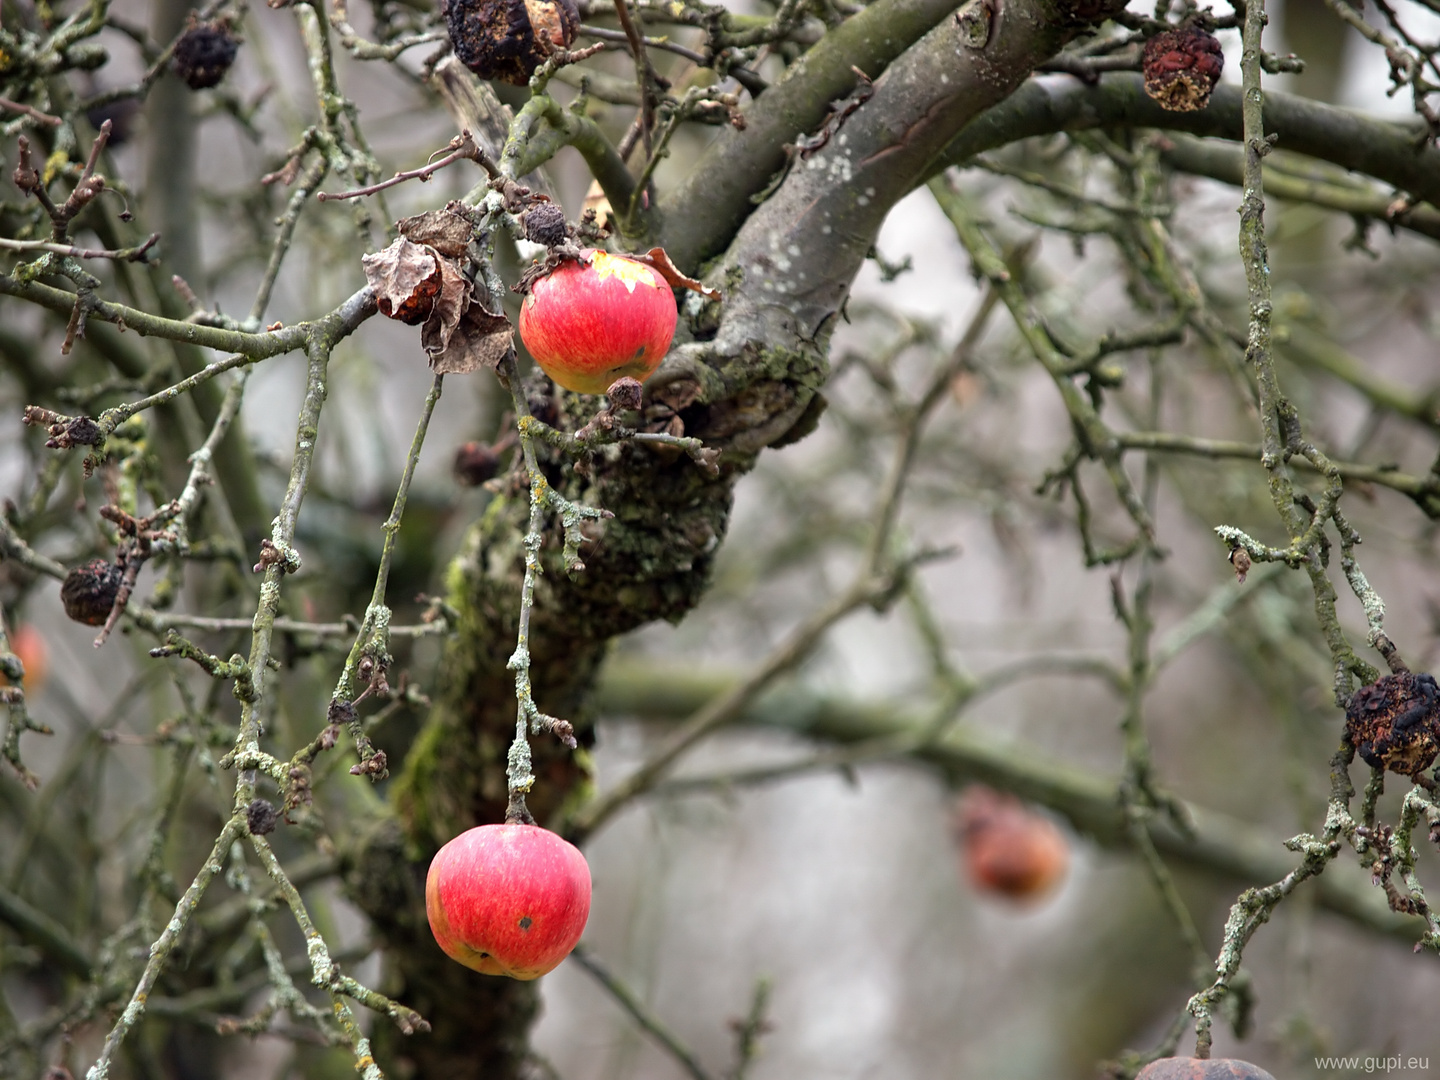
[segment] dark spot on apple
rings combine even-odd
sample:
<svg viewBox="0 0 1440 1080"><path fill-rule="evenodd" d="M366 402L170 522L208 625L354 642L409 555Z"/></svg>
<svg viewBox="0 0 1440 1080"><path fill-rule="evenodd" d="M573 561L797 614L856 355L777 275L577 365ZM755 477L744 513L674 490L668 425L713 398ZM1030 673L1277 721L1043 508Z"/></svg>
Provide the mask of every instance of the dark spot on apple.
<svg viewBox="0 0 1440 1080"><path fill-rule="evenodd" d="M641 345L634 354L632 358L632 363L640 360L643 356L646 350L646 345Z"/></svg>
<svg viewBox="0 0 1440 1080"><path fill-rule="evenodd" d="M523 930L528 930L534 922L529 916L522 916L519 921L519 927Z"/></svg>

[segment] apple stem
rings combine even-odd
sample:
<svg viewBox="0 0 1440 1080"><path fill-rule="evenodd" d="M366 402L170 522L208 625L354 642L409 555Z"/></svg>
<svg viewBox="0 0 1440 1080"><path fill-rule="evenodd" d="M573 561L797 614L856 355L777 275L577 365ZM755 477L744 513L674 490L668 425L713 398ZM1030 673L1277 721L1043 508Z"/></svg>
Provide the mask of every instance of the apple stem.
<svg viewBox="0 0 1440 1080"><path fill-rule="evenodd" d="M525 792L518 790L510 790L505 819L505 824L517 824L536 825L536 820L528 809L525 798Z"/></svg>

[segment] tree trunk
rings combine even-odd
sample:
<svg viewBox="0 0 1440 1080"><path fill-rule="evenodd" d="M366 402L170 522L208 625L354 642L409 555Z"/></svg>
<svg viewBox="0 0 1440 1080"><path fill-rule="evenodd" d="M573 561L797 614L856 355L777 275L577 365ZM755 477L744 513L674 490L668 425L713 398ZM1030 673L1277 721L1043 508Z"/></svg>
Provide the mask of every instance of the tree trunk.
<svg viewBox="0 0 1440 1080"><path fill-rule="evenodd" d="M603 451L583 476L551 455L546 476L565 496L613 511L573 581L559 567L559 524L550 525L531 631L532 677L540 709L572 720L583 745L594 737L583 703L610 638L654 619L679 619L699 600L728 521L734 485L752 466L761 449L806 435L822 408L829 339L852 284L886 216L970 119L1005 97L1087 23L1073 6L1035 0L1010 0L996 10L975 0L953 15L951 4L878 3L856 18L849 36L821 42L796 74L767 91L751 110L765 117L767 142L736 158L729 133L661 213L658 240L692 268L707 252L725 252L706 279L726 294L717 314L690 319L692 340L677 347L647 387L647 399L674 407L689 434L722 451L719 476L712 479L685 456L628 444ZM469 826L504 818L506 749L516 724L513 676L505 667L515 642L528 496L517 482L473 527L448 579L448 599L461 613L432 715L407 760L392 800L397 819L378 828L352 861L351 890L390 945L391 991L426 1016L434 1031L402 1041L382 1033L381 1057L405 1055L426 1078L507 1080L525 1073L527 1026L535 1011L535 986L477 975L442 958L423 917L423 869L437 846ZM529 803L538 821L554 822L564 803L587 796L586 777L569 753L541 738L535 744L537 783ZM824 120L826 102L849 91L851 102L827 122L828 141L796 160L775 192L740 224L752 194L764 189L789 143ZM594 403L562 392L560 426L572 430L587 420ZM858 83L848 65L859 60L876 67L874 87ZM1105 12L1092 4L1084 18L1103 18Z"/></svg>

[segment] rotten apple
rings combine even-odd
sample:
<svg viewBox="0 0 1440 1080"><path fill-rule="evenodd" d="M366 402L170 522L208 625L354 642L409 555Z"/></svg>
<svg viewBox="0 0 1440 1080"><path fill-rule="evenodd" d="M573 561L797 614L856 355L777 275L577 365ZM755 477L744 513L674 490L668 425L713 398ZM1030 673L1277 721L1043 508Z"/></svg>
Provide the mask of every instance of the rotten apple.
<svg viewBox="0 0 1440 1080"><path fill-rule="evenodd" d="M567 261L532 284L520 311L519 328L521 339L540 367L560 386L582 393L602 395L616 379L628 376L642 382L656 370L668 350L676 326L677 310L670 284L657 270L635 259L587 249L588 262Z"/></svg>
<svg viewBox="0 0 1440 1080"><path fill-rule="evenodd" d="M586 925L592 886L587 862L579 850L556 834L535 825L492 824L472 828L444 845L430 864L426 886L426 911L436 941L449 957L481 973L531 980L551 971L575 948Z"/></svg>

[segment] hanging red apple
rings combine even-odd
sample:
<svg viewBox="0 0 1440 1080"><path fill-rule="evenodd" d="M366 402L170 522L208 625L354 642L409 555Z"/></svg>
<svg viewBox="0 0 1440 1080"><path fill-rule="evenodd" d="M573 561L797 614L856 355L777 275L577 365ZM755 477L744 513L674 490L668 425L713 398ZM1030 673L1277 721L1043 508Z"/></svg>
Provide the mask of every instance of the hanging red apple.
<svg viewBox="0 0 1440 1080"><path fill-rule="evenodd" d="M1274 1080L1271 1074L1249 1063L1236 1059L1163 1058L1149 1064L1138 1075L1136 1080Z"/></svg>
<svg viewBox="0 0 1440 1080"><path fill-rule="evenodd" d="M534 825L492 824L469 829L442 847L430 865L426 886L426 909L433 934L445 954L480 973L532 980L555 968L577 945L588 917L592 889L588 865L578 849L554 833Z"/></svg>
<svg viewBox="0 0 1440 1080"><path fill-rule="evenodd" d="M968 876L977 889L1015 901L1035 901L1051 894L1062 881L1068 869L1068 845L1057 827L1049 820L1023 804L1018 798L980 785L971 786L960 801L954 819L954 833L961 847Z"/></svg>
<svg viewBox="0 0 1440 1080"><path fill-rule="evenodd" d="M677 310L670 284L657 270L635 259L587 249L588 262L567 261L533 283L520 311L519 328L521 339L540 367L560 386L582 393L602 395L616 379L628 376L643 382L656 370L668 350L676 326Z"/></svg>

